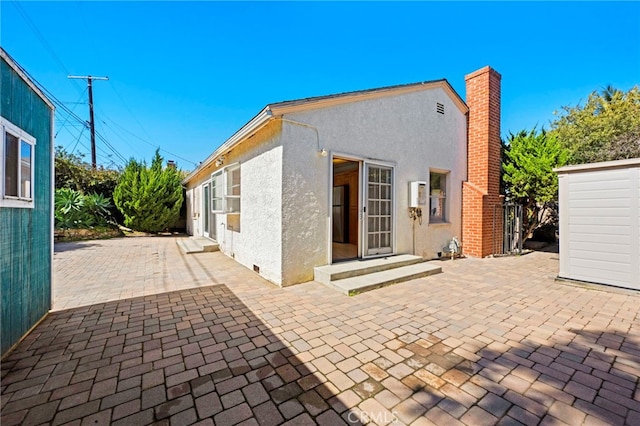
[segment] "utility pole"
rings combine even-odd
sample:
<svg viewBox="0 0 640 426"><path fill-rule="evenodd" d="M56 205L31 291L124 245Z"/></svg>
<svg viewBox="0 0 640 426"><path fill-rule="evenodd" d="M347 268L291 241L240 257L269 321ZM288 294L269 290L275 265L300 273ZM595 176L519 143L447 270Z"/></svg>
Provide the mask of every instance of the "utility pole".
<svg viewBox="0 0 640 426"><path fill-rule="evenodd" d="M96 170L96 154L95 135L94 114L93 103L93 99L92 80L109 80L109 77L95 77L90 75L86 76L75 76L69 75L68 78L71 79L86 79L88 84L88 88L89 110L90 118L89 122L91 138L91 154L92 168Z"/></svg>

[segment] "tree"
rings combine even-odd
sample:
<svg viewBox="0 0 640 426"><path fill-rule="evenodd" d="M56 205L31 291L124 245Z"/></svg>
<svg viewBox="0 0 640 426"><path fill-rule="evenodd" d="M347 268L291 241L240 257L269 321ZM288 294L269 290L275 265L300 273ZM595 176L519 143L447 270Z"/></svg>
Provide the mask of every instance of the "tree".
<svg viewBox="0 0 640 426"><path fill-rule="evenodd" d="M55 149L55 189L67 188L82 192L83 194L94 193L101 194L106 197L111 197L114 189L117 184L120 172L119 170L100 167L94 170L89 163L83 161L82 157L68 152L63 148L58 145Z"/></svg>
<svg viewBox="0 0 640 426"><path fill-rule="evenodd" d="M56 146L54 162L55 166L55 189L68 189L80 192L81 195L97 194L107 199L109 212L113 221L120 221L123 219L118 210L109 201L113 196L113 192L117 184L120 175L120 171L116 169L111 169L100 167L94 170L91 165L83 160L82 156L67 152L63 147Z"/></svg>
<svg viewBox="0 0 640 426"><path fill-rule="evenodd" d="M637 85L625 93L608 85L604 90L599 93L594 91L589 96L584 106L568 107L563 107L561 115L552 124L551 131L563 146L571 151L569 162L573 164L597 162L640 157L640 89Z"/></svg>
<svg viewBox="0 0 640 426"><path fill-rule="evenodd" d="M503 143L503 179L507 200L516 202L523 205L524 213L524 239L530 238L534 230L545 223L549 210L557 199L558 189L557 175L552 169L565 165L567 161L569 153L559 142L553 134L547 133L543 128L539 133L535 128L530 131L523 130L515 134L510 133L507 141Z"/></svg>
<svg viewBox="0 0 640 426"><path fill-rule="evenodd" d="M114 191L114 202L125 218L124 222L126 226L140 231L157 232L167 229L179 218L180 210L183 200L183 195L181 183L182 175L178 170L172 167L162 168L163 159L157 150L150 167L133 159L127 164Z"/></svg>

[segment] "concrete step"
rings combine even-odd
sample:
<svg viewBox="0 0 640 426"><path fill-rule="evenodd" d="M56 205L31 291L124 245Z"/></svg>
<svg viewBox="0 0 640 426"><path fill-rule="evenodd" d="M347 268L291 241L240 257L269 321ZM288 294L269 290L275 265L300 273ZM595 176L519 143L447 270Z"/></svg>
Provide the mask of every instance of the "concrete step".
<svg viewBox="0 0 640 426"><path fill-rule="evenodd" d="M352 296L367 291L394 284L418 278L441 273L442 271L441 267L428 262L422 262L366 274L338 280L331 281L327 284L346 295Z"/></svg>
<svg viewBox="0 0 640 426"><path fill-rule="evenodd" d="M408 255L395 255L387 257L368 260L362 260L338 263L314 268L314 280L322 283L329 284L333 281L359 276L415 264L421 263L425 260L420 256Z"/></svg>
<svg viewBox="0 0 640 426"><path fill-rule="evenodd" d="M183 252L183 253L187 254L218 251L219 247L218 243L209 239L202 237L191 237L187 238L176 239L176 242Z"/></svg>

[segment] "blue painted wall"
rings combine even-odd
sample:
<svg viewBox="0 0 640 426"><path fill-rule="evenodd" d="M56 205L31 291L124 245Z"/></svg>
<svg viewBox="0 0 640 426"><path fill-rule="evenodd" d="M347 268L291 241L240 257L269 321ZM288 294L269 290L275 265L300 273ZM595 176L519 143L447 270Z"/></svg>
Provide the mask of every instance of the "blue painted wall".
<svg viewBox="0 0 640 426"><path fill-rule="evenodd" d="M0 330L1 350L2 356L51 309L51 289L52 281L51 270L52 230L51 226L52 208L52 179L51 166L53 159L53 146L52 129L53 111L50 107L4 59L0 57L0 115L36 138L34 170L34 209L0 207Z"/></svg>

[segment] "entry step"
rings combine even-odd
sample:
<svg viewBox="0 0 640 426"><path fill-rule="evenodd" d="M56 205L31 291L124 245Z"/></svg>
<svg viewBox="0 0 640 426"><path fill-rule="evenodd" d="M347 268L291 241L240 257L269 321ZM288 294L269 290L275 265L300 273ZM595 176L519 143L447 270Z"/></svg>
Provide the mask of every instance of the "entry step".
<svg viewBox="0 0 640 426"><path fill-rule="evenodd" d="M207 238L201 237L191 237L187 238L181 238L176 240L176 243L185 254L189 254L207 252L211 252L218 251L219 247L218 243L214 241Z"/></svg>
<svg viewBox="0 0 640 426"><path fill-rule="evenodd" d="M418 278L436 274L442 272L441 267L424 261L422 257L410 255L399 255L369 260L339 263L314 268L314 276L315 280L323 283L347 295L353 295L378 288Z"/></svg>

